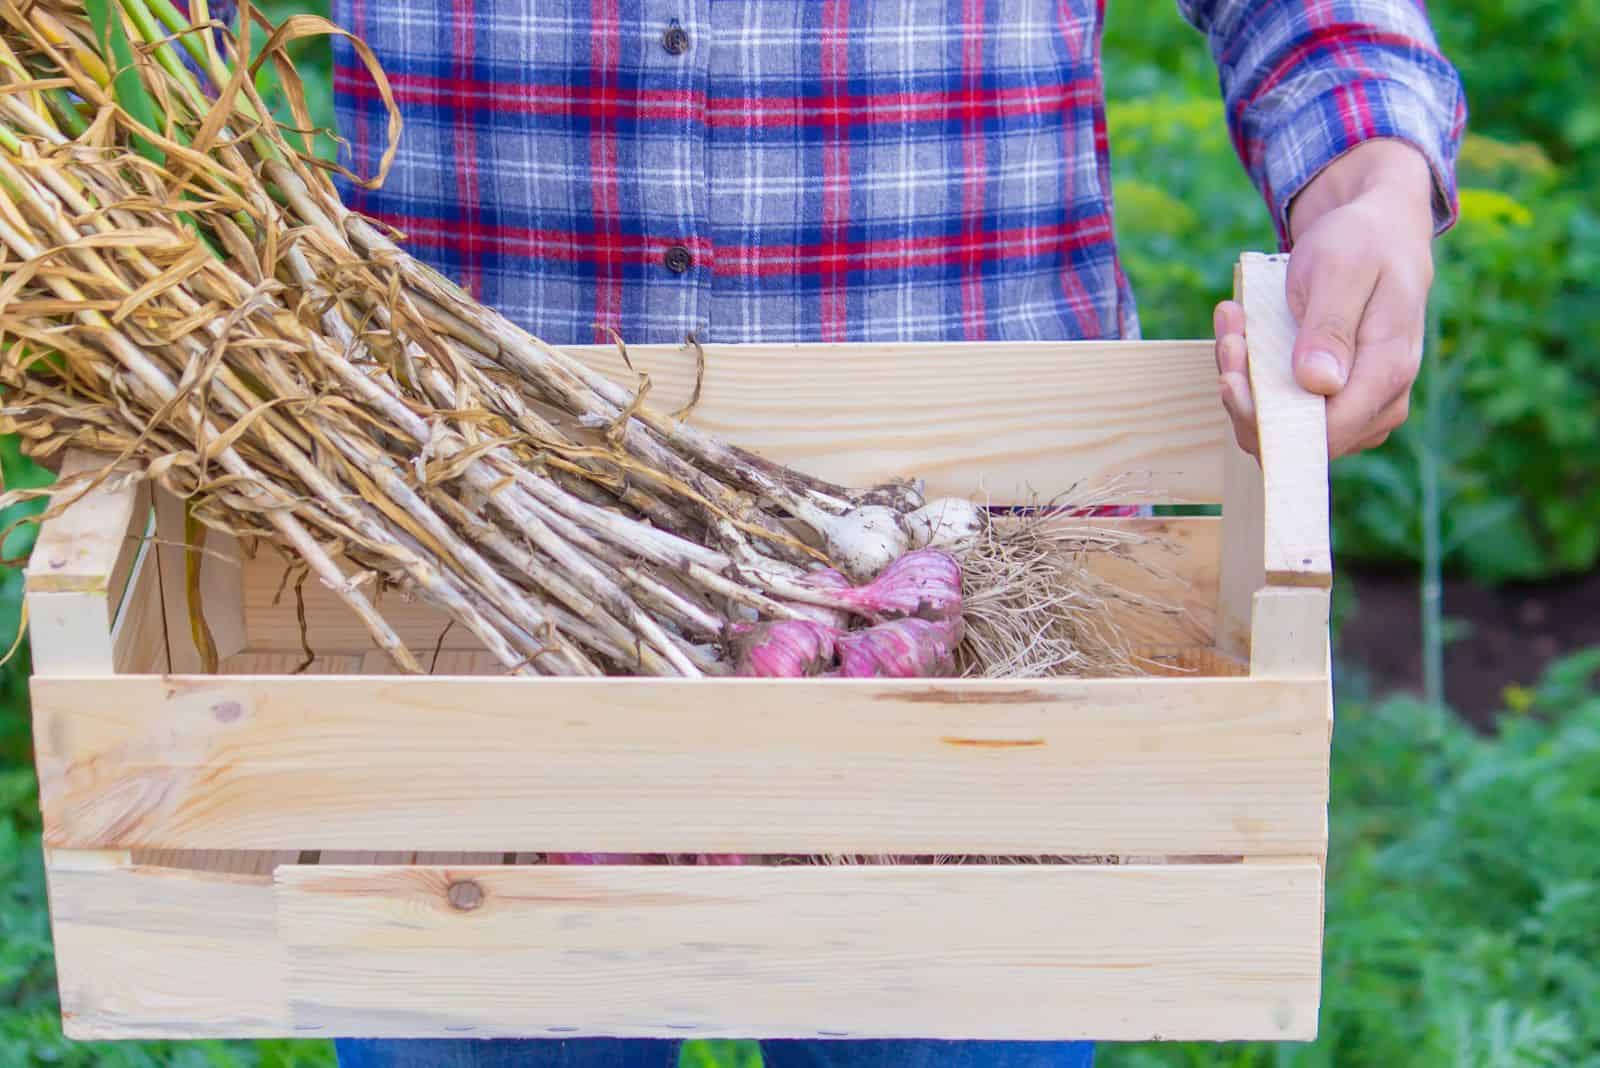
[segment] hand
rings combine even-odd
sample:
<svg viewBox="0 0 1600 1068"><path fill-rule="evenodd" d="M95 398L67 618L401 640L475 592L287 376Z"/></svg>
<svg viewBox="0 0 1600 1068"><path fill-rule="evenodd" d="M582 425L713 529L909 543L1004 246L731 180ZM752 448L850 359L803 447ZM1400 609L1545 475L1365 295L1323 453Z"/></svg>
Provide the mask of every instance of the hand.
<svg viewBox="0 0 1600 1068"><path fill-rule="evenodd" d="M1407 417L1412 386L1420 366L1427 296L1433 279L1431 244L1434 230L1431 174L1423 155L1408 144L1392 139L1362 142L1319 173L1292 202L1289 219L1292 250L1287 273L1289 306L1300 327L1292 356L1296 380L1307 390L1326 396L1330 456L1336 457L1380 446ZM1246 366L1244 308L1232 300L1217 305L1214 319L1219 387L1240 445L1253 454L1256 450L1256 423Z"/></svg>

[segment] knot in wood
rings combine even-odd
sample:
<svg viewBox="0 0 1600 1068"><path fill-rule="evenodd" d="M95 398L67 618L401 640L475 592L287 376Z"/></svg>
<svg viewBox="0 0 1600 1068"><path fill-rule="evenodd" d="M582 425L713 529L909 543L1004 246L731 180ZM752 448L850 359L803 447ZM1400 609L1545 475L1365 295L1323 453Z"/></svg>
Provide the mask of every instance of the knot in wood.
<svg viewBox="0 0 1600 1068"><path fill-rule="evenodd" d="M470 911L479 907L482 903L484 896L483 890L477 882L469 880L451 883L447 889L447 900L451 907L463 911Z"/></svg>

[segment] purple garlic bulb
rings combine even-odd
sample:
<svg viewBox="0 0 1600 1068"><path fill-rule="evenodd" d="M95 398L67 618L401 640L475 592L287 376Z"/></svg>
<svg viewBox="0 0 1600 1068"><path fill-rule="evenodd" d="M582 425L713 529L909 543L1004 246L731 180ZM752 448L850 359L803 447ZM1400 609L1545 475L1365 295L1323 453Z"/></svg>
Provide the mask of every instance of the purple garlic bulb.
<svg viewBox="0 0 1600 1068"><path fill-rule="evenodd" d="M837 642L841 676L851 678L910 678L954 675L956 669L956 651L962 636L961 619L932 620L911 617L885 622L840 636Z"/></svg>
<svg viewBox="0 0 1600 1068"><path fill-rule="evenodd" d="M827 625L807 620L781 620L760 623L738 639L739 656L736 673L740 676L774 678L799 678L817 674L832 664L835 653L835 643L840 631Z"/></svg>
<svg viewBox="0 0 1600 1068"><path fill-rule="evenodd" d="M949 554L935 549L919 549L900 556L871 582L841 593L842 600L854 610L874 621L906 617L915 617L933 621L959 619L961 611L962 572L959 563Z"/></svg>

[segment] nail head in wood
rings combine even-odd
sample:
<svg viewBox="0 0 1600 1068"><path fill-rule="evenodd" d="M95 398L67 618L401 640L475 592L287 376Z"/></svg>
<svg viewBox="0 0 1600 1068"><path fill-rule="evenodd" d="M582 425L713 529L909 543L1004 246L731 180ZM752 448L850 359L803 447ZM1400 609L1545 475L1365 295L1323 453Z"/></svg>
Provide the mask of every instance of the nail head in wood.
<svg viewBox="0 0 1600 1068"><path fill-rule="evenodd" d="M463 911L470 911L478 908L482 903L484 895L481 886L474 881L469 880L451 883L447 890L447 899L452 908Z"/></svg>

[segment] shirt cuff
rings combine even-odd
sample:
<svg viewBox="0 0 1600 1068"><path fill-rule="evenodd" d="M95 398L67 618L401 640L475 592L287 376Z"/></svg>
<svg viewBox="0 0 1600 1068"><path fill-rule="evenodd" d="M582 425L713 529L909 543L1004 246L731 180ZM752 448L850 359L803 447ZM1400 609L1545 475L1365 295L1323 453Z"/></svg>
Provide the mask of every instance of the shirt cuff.
<svg viewBox="0 0 1600 1068"><path fill-rule="evenodd" d="M1264 136L1261 146L1263 192L1270 207L1282 250L1289 249L1288 215L1295 197L1326 167L1363 142L1386 138L1407 142L1425 157L1432 176L1434 231L1436 236L1454 225L1459 213L1454 164L1462 121L1459 114L1447 126L1423 96L1402 82L1382 79L1365 79L1338 85L1319 94L1277 124Z"/></svg>

